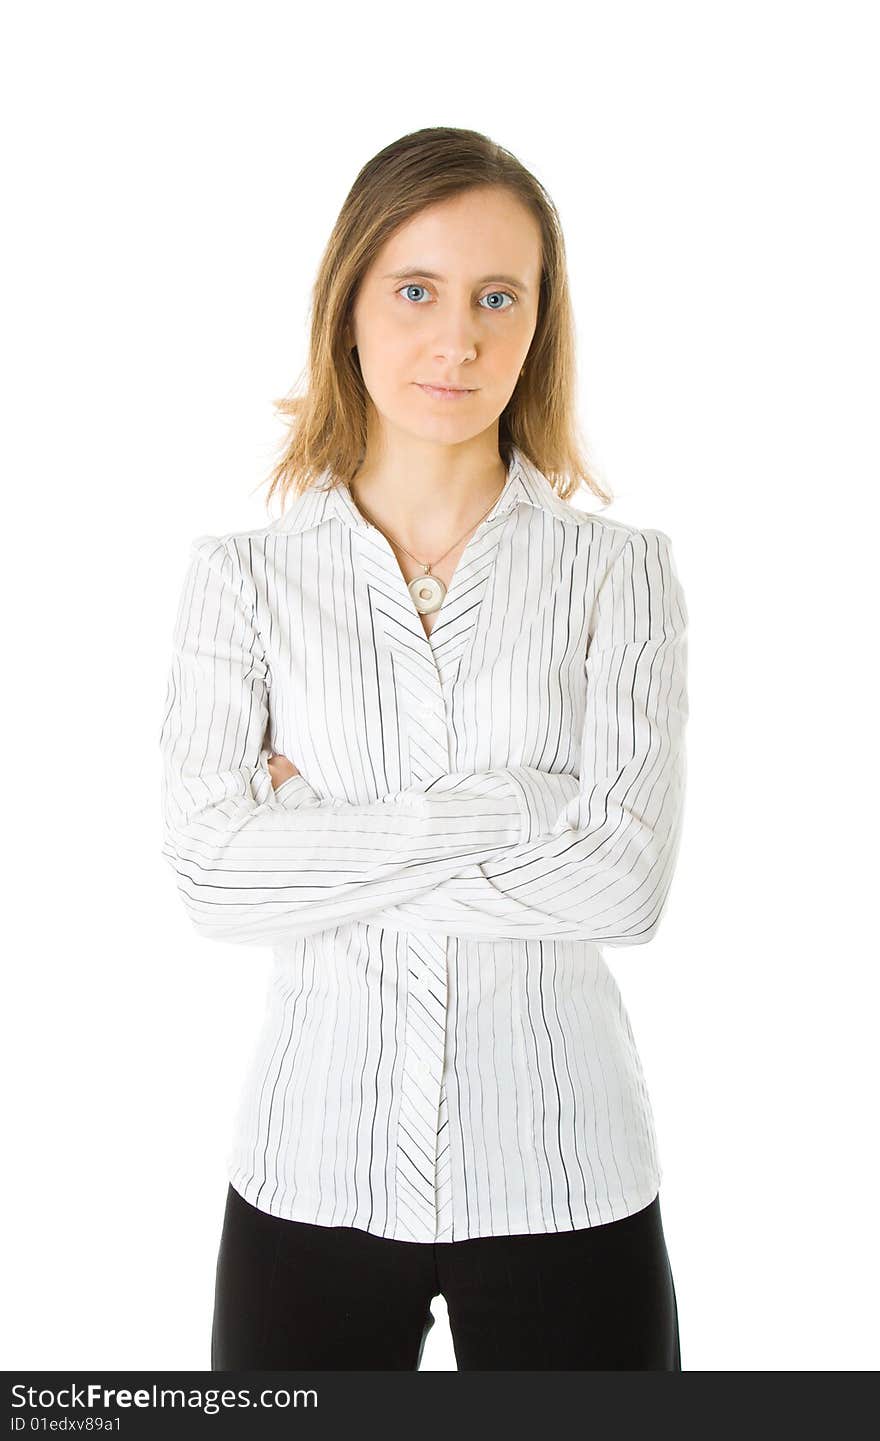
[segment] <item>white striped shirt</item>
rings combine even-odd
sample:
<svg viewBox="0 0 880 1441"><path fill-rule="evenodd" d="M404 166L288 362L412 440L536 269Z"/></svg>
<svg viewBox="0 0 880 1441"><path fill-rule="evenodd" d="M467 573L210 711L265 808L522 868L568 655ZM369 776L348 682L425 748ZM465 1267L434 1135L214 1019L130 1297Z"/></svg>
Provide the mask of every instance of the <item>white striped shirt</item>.
<svg viewBox="0 0 880 1441"><path fill-rule="evenodd" d="M275 1216L420 1242L577 1229L616 1220L645 1207L658 1194L661 1173L652 1112L630 1021L601 947L643 945L656 932L677 861L685 790L687 610L668 535L586 513L563 501L524 452L514 447L503 492L467 543L428 638L391 545L328 473L264 528L194 539L177 615L161 733L164 854L196 933L221 941L273 947L273 974L228 1153L228 1180L248 1202ZM274 791L266 761L278 751L301 771Z"/></svg>

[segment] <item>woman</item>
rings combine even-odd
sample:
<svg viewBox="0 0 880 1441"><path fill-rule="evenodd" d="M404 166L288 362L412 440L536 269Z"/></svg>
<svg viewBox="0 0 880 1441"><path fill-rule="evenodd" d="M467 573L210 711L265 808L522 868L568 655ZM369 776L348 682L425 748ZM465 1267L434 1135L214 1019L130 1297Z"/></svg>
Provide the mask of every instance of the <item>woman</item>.
<svg viewBox="0 0 880 1441"><path fill-rule="evenodd" d="M273 945L273 979L236 1126L216 1281L211 1369L418 1369L436 1294L446 1297L458 1369L681 1369L676 1300L659 1210L660 1169L650 1104L628 1016L600 947L642 945L656 932L677 858L685 785L686 609L667 534L592 515L568 502L580 477L599 498L610 499L587 473L574 438L573 330L559 221L541 186L508 152L473 131L428 128L393 143L364 166L343 206L316 280L307 394L282 403L292 431L269 488L295 497L278 520L259 530L196 538L181 598L161 737L166 854L194 929L221 942Z"/></svg>

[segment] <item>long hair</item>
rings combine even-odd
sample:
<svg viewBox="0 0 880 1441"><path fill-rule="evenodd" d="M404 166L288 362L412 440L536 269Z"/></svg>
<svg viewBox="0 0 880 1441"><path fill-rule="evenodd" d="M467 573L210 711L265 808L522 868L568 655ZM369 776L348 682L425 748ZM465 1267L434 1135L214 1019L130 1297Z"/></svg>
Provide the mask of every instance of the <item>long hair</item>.
<svg viewBox="0 0 880 1441"><path fill-rule="evenodd" d="M584 486L608 505L613 497L599 483L588 464L576 414L576 364L574 327L562 230L554 204L540 183L510 152L478 131L430 126L403 136L381 150L363 166L344 201L323 254L312 291L309 352L306 370L290 393L274 403L289 428L280 456L269 475L267 506L275 493L299 495L329 469L332 484L347 483L355 476L366 451L368 397L355 348L348 348L346 333L361 280L385 242L403 224L428 206L477 187L502 186L521 200L539 221L542 238L542 269L536 327L521 376L499 420L499 454L507 466L515 444L549 479L559 497L567 500Z"/></svg>

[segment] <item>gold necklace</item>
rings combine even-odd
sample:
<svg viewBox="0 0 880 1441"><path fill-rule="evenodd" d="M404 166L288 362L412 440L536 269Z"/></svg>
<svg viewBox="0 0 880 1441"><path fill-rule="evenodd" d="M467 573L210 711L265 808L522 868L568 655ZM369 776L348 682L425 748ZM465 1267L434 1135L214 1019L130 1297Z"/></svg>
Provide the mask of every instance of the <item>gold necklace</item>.
<svg viewBox="0 0 880 1441"><path fill-rule="evenodd" d="M485 519L497 503L501 493L497 495L488 509L446 552L433 562L427 563L415 556L399 543L391 541L382 528L377 525L366 510L356 499L352 482L349 482L349 491L353 501L374 527L388 539L424 568L424 574L407 583L409 591L417 610L421 614L433 613L441 607L447 593L447 588L441 579L431 573L433 565L438 564L455 549L457 545ZM507 479L506 475L502 487L502 492Z"/></svg>

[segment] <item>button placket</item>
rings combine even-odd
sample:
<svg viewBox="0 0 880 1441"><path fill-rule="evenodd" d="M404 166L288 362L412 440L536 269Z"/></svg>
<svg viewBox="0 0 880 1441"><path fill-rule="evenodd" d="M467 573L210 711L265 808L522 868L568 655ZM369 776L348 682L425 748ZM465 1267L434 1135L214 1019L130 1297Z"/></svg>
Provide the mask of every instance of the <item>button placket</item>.
<svg viewBox="0 0 880 1441"><path fill-rule="evenodd" d="M448 709L463 655L472 639L483 599L490 585L494 558L506 518L518 499L516 477L492 525L480 527L464 552L431 633L427 636L393 551L383 537L359 529L359 558L366 581L377 634L392 653L408 738L409 783L421 787L450 772L450 748ZM449 1220L442 1205L448 1210L448 1136L441 1139L448 986L446 938L420 934L408 938L407 987L402 1052L404 1065L397 1132L398 1222L420 1241L437 1240Z"/></svg>

